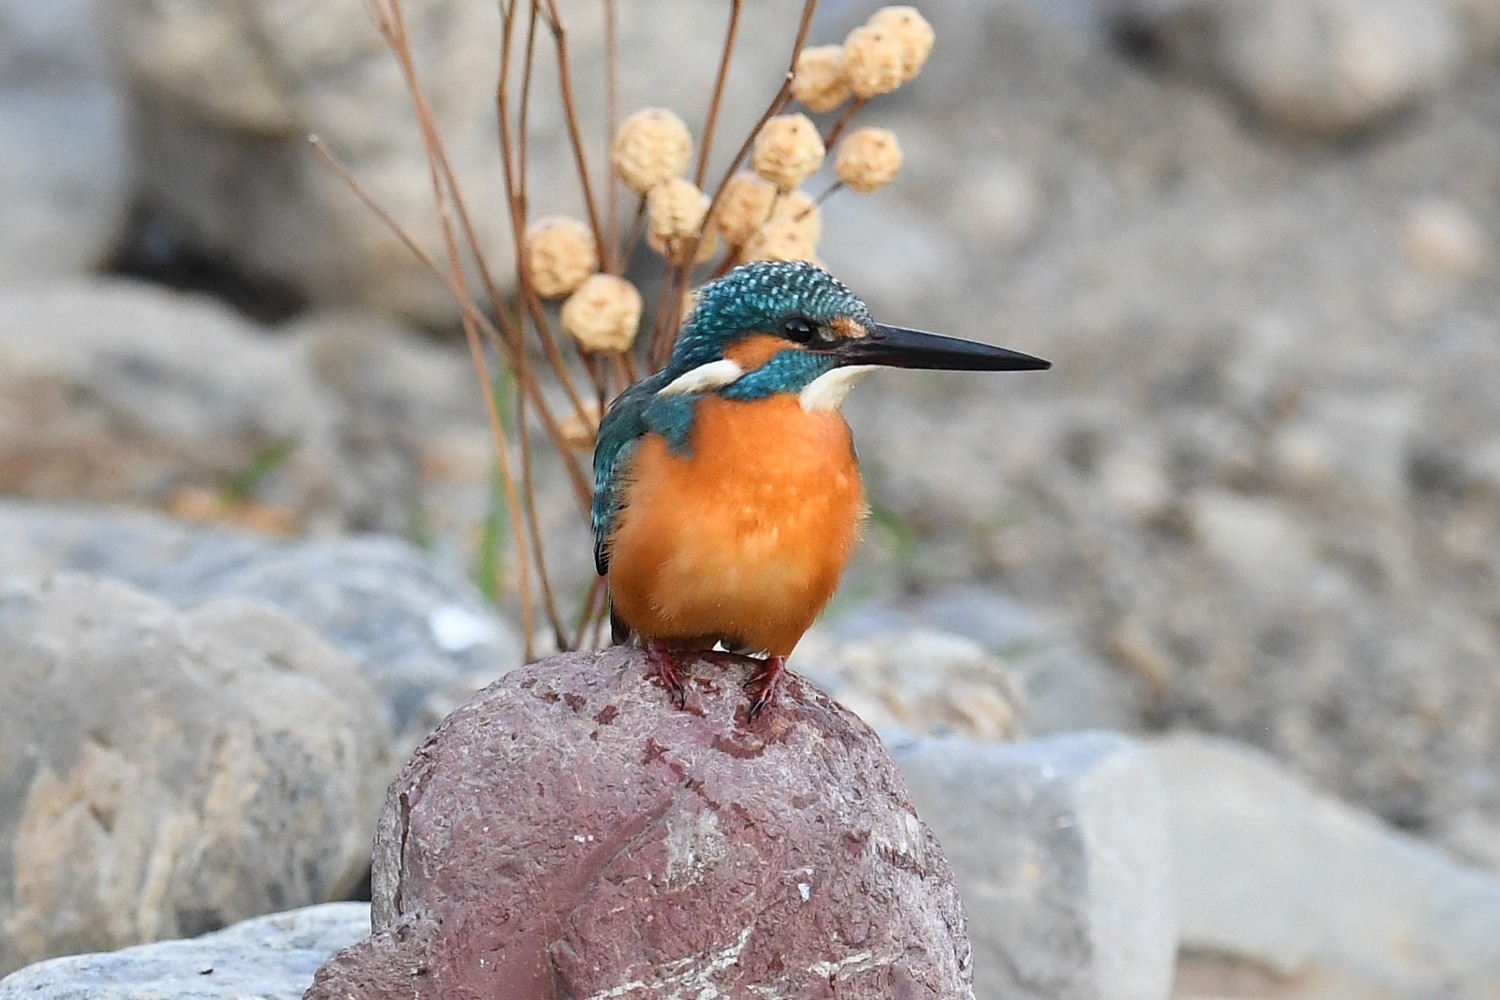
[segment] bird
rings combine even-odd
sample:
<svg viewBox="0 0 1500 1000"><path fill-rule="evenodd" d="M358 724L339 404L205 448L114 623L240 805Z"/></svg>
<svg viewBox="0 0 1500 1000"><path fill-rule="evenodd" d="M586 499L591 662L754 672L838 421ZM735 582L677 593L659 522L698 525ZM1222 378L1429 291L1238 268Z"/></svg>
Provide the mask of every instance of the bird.
<svg viewBox="0 0 1500 1000"><path fill-rule="evenodd" d="M854 383L880 367L989 371L1041 370L1051 363L1018 351L877 323L864 302L821 266L808 262L762 261L742 264L698 289L666 367L626 388L610 405L597 432L591 514L596 569L607 585L613 641L640 640L651 669L680 709L687 703L678 654L715 648L764 656L763 667L745 683L752 722L771 704L785 673L786 659L832 597L856 545L868 508L849 426L839 410Z"/></svg>

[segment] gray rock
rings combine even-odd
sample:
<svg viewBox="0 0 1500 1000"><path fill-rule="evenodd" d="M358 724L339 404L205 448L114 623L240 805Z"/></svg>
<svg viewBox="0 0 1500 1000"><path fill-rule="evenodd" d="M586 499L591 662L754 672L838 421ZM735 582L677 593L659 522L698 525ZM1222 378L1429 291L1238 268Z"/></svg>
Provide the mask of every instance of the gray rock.
<svg viewBox="0 0 1500 1000"><path fill-rule="evenodd" d="M176 6L133 0L110 4L115 44L131 81L138 157L154 166L142 180L146 203L191 244L223 253L251 272L291 282L321 302L360 299L424 321L451 321L458 311L446 290L308 147L307 133L317 133L345 161L370 193L436 257L444 260L427 161L400 74L363 5L284 0L245 7L231 0ZM493 109L501 32L494 5L442 0L408 8L408 29L427 95L493 273L505 280L513 268ZM721 38L726 18L723 8L658 2L632 4L618 13L622 115L649 103L670 105L697 127L700 105L683 106L683 81L701 79L706 96L717 64L718 44L682 44L683 39ZM529 172L529 199L533 214L583 213L547 39L538 57L528 143L532 163L560 167ZM600 182L605 99L598 69L604 52L601 20L593 10L570 12L566 22L579 111L597 186ZM735 62L724 118L746 129L776 91L786 59L783 45L743 45ZM779 0L747 7L742 37L792 40L798 3ZM738 146L742 132L721 139L718 148Z"/></svg>
<svg viewBox="0 0 1500 1000"><path fill-rule="evenodd" d="M183 614L117 582L63 574L40 583L12 577L0 589L0 702L7 707L0 738L0 800L17 804L0 815L0 967L8 970L42 958L197 933L258 913L341 898L366 870L370 826L385 778L377 764L390 752L373 694L347 661L304 626L257 603L219 600Z"/></svg>
<svg viewBox="0 0 1500 1000"><path fill-rule="evenodd" d="M1104 6L1154 35L1177 58L1222 80L1261 115L1283 128L1338 136L1362 130L1432 94L1457 76L1465 51L1456 5L1425 0L1139 0L1113 1Z"/></svg>
<svg viewBox="0 0 1500 1000"><path fill-rule="evenodd" d="M1183 948L1241 958L1307 984L1298 997L1367 996L1480 1000L1500 993L1500 879L1454 861L1428 845L1386 827L1376 819L1320 793L1266 755L1226 741L1185 734L1158 740L1146 748L1165 779L1175 858Z"/></svg>
<svg viewBox="0 0 1500 1000"><path fill-rule="evenodd" d="M917 597L871 601L831 615L805 638L793 661L853 708L878 728L891 724L914 733L934 734L949 730L982 740L1027 733L1038 735L1081 729L1130 729L1139 715L1138 697L1122 673L1073 644L1012 597L982 586L951 586ZM912 650L905 637L946 632L948 640L935 649ZM935 699L946 704L925 711L915 701ZM976 700L969 699L976 683L989 690ZM904 705L906 710L893 714L892 707Z"/></svg>
<svg viewBox="0 0 1500 1000"><path fill-rule="evenodd" d="M298 352L215 303L123 281L90 281L0 292L0 394L9 404L0 410L0 492L37 497L128 501L165 505L181 487L232 481L277 447L293 446L260 476L254 494L262 502L298 511L311 526L339 523L351 489L335 436L338 410L308 372Z"/></svg>
<svg viewBox="0 0 1500 1000"><path fill-rule="evenodd" d="M408 542L378 536L282 543L228 530L196 527L158 516L90 507L55 508L0 501L0 574L77 570L120 578L184 609L217 597L246 598L269 604L313 628L351 660L379 697L379 713L392 734L395 759L383 762L387 773L453 707L521 660L520 641L471 586L438 573Z"/></svg>
<svg viewBox="0 0 1500 1000"><path fill-rule="evenodd" d="M478 379L467 352L420 335L373 311L331 310L312 313L277 329L277 336L291 338L300 350L310 373L340 404L336 435L357 492L346 505L346 522L360 530L406 535L420 532L427 546L440 547L460 566L472 554L474 527L486 518L493 495L494 450Z"/></svg>
<svg viewBox="0 0 1500 1000"><path fill-rule="evenodd" d="M373 196L440 258L442 254L427 165L400 73L363 5L331 5L294 0L245 7L227 0L188 5L163 5L134 0L109 4L110 37L132 94L136 156L153 167L140 178L145 204L196 248L226 255L251 274L288 282L323 301L359 298L426 319L455 315L444 288L309 147L308 133L318 133L355 172ZM499 244L507 230L500 185L491 182L497 161L493 104L498 28L494 7L449 1L414 12L408 27L452 165L463 179L473 220L485 245Z"/></svg>
<svg viewBox="0 0 1500 1000"><path fill-rule="evenodd" d="M1170 993L1177 940L1173 879L1161 782L1149 758L1131 741L1111 734L1087 733L1007 746L982 745L955 738L891 740L890 749L909 782L914 800L947 852L964 896L973 948L977 997L1097 1000L1162 1000Z"/></svg>
<svg viewBox="0 0 1500 1000"><path fill-rule="evenodd" d="M31 965L0 980L0 1000L200 1000L299 1000L319 965L332 954L365 936L369 930L369 906L362 903L328 903L246 920L225 929L193 939L165 941L109 952L59 958Z"/></svg>
<svg viewBox="0 0 1500 1000"><path fill-rule="evenodd" d="M871 726L881 730L893 728L922 733L958 733L980 741L1017 739L1024 732L1026 707L1016 679L1008 664L969 638L931 629L915 628L909 631L836 641L817 629L802 638L794 661Z"/></svg>
<svg viewBox="0 0 1500 1000"><path fill-rule="evenodd" d="M0 201L0 286L53 278L94 269L105 262L123 226L132 173L127 148L124 105L107 66L98 27L99 0L65 0L41 5L24 0L0 0L0 189L7 193Z"/></svg>

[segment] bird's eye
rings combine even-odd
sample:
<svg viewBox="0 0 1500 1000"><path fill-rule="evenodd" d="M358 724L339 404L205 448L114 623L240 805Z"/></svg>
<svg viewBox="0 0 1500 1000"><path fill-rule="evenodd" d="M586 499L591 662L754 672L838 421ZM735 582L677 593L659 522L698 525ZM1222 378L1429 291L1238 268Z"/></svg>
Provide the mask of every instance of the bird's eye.
<svg viewBox="0 0 1500 1000"><path fill-rule="evenodd" d="M798 343L807 343L814 339L818 331L817 324L808 319L798 316L786 318L781 324L780 332L786 338Z"/></svg>

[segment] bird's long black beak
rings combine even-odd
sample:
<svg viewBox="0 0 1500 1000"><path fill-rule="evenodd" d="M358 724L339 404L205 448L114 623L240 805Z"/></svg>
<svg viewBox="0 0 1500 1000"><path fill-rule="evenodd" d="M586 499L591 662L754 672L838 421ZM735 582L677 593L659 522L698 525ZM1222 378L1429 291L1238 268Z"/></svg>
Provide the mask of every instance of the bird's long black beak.
<svg viewBox="0 0 1500 1000"><path fill-rule="evenodd" d="M1049 361L1004 348L902 328L876 324L865 337L841 339L832 349L842 365L875 365L911 369L932 369L978 371L1007 371L1050 369Z"/></svg>

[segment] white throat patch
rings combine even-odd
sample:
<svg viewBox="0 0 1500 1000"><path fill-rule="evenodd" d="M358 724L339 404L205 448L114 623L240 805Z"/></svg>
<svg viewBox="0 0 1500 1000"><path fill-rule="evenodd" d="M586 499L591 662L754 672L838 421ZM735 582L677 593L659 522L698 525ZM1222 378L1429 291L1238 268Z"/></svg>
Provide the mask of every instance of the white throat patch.
<svg viewBox="0 0 1500 1000"><path fill-rule="evenodd" d="M825 412L838 410L854 385L865 376L876 370L879 366L871 365L855 365L834 368L818 377L800 391L799 400L802 410L809 412Z"/></svg>
<svg viewBox="0 0 1500 1000"><path fill-rule="evenodd" d="M658 395L663 396L684 395L717 388L731 384L746 373L734 360L722 359L693 368L677 378L659 391Z"/></svg>

